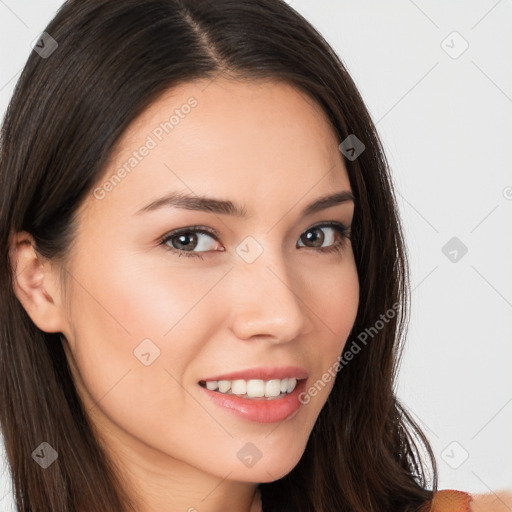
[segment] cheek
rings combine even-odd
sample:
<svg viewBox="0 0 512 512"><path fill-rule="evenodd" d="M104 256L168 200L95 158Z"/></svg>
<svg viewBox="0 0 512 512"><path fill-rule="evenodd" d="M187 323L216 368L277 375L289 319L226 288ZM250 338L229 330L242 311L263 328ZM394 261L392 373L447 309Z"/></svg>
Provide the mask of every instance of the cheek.
<svg viewBox="0 0 512 512"><path fill-rule="evenodd" d="M326 275L317 274L318 282L322 284L313 289L310 282L311 290L317 290L310 297L307 303L315 313L316 322L318 337L314 352L310 353L311 361L314 361L314 370L309 379L304 402L314 413L311 421L315 420L333 388L339 367L337 363L354 324L358 309L359 301L359 281L355 264L353 257L347 259L338 266L331 266L326 269Z"/></svg>
<svg viewBox="0 0 512 512"><path fill-rule="evenodd" d="M325 284L322 291L322 298L318 299L322 306L321 315L325 320L325 322L338 337L342 337L344 342L352 327L356 317L359 303L359 282L355 266L350 265L348 268L342 270L338 275L325 280Z"/></svg>
<svg viewBox="0 0 512 512"><path fill-rule="evenodd" d="M150 409L153 404L158 411L158 397L150 394L156 390L161 398L179 391L187 370L201 350L200 344L210 336L222 313L213 306L221 303L215 285L227 271L211 269L198 275L198 269L173 262L165 253L148 264L149 259L137 254L130 256L128 251L111 249L117 244L109 244L101 259L84 258L76 264L72 274L76 277L71 298L71 314L74 336L70 343L82 377L94 399L99 399L112 388L108 395L118 394L119 405L123 403L125 394L133 393L134 403L137 397ZM180 408L179 397L184 393L176 393L176 406Z"/></svg>
<svg viewBox="0 0 512 512"><path fill-rule="evenodd" d="M335 357L341 352L354 323L357 314L359 303L359 281L356 266L351 251L339 265L326 265L323 272L317 272L314 278L316 282L311 281L307 283L308 295L307 304L315 314L316 321L318 325L318 331L323 333L325 353Z"/></svg>
<svg viewBox="0 0 512 512"><path fill-rule="evenodd" d="M188 457L183 440L194 431L194 425L198 425L196 438L209 426L209 417L199 405L183 392L187 371L201 349L198 345L207 337L211 317L217 314L202 300L218 279L214 274L205 281L196 279L191 287L192 272L172 272L173 280L166 283L171 274L170 269L141 267L119 258L115 263L104 260L101 266L96 266L92 274L77 268L74 273L84 286L75 286L71 295L74 339L70 343L78 371L77 386L90 414L103 426L107 422L118 436L130 433L132 439L138 439L165 452ZM197 450L206 448L197 443Z"/></svg>
<svg viewBox="0 0 512 512"><path fill-rule="evenodd" d="M106 333L115 333L114 339L129 339L132 350L144 339L149 338L163 350L172 342L172 348L175 352L181 344L193 351L194 336L186 337L186 331L193 328L200 329L202 324L198 322L198 306L227 271L211 269L202 272L195 266L176 263L162 248L162 254L152 257L137 253L131 254L129 250L111 250L94 270L85 266L77 272L87 284L88 297L78 301L88 303L90 298L97 303L90 306L95 310L88 313L89 321L102 324L96 327ZM201 310L201 319L208 325L210 316L207 311ZM176 345L176 332L183 343Z"/></svg>

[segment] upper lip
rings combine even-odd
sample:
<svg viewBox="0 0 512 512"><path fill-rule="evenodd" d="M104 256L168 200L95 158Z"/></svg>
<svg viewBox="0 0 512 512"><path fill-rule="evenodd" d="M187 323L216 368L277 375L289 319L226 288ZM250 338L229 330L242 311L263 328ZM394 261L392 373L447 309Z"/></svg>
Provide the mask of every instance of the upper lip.
<svg viewBox="0 0 512 512"><path fill-rule="evenodd" d="M231 380L243 379L241 380L258 379L265 380L291 378L304 379L308 377L307 371L303 368L296 366L282 366L276 367L266 366L262 366L217 375L203 379L201 380L205 382L210 381Z"/></svg>

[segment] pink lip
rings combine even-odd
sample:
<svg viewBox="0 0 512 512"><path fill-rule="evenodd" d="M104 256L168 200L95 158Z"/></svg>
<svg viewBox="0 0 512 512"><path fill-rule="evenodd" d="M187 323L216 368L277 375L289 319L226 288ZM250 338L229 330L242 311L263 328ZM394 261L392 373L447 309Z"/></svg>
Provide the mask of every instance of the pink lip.
<svg viewBox="0 0 512 512"><path fill-rule="evenodd" d="M202 393L215 404L227 412L235 415L249 421L261 423L270 423L282 421L293 418L297 414L302 403L299 399L300 394L304 391L306 384L306 380L298 380L295 389L289 394L284 397L271 400L266 400L262 398L252 399L248 399L233 395L228 395L209 390L205 387L200 387Z"/></svg>
<svg viewBox="0 0 512 512"><path fill-rule="evenodd" d="M307 378L308 374L306 370L300 367L294 366L268 367L257 367L245 370L237 371L229 373L206 378L201 380L205 382L224 380L234 380L241 379L245 380L254 379L268 380L273 379L295 378L298 380Z"/></svg>

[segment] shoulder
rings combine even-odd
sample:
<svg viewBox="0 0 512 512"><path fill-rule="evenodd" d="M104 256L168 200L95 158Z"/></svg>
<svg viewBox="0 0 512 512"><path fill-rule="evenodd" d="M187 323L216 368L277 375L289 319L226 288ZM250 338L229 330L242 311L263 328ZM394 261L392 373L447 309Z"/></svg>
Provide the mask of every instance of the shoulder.
<svg viewBox="0 0 512 512"><path fill-rule="evenodd" d="M468 493L455 490L443 490L435 493L433 500L425 504L420 512L510 512L512 509L512 492L506 491L488 494L474 495L472 496Z"/></svg>
<svg viewBox="0 0 512 512"><path fill-rule="evenodd" d="M471 504L471 512L510 512L512 509L512 492L508 491L499 491L495 493L477 495L473 495L473 500Z"/></svg>
<svg viewBox="0 0 512 512"><path fill-rule="evenodd" d="M443 490L435 493L433 499L427 503L421 508L420 512L474 512L470 505L472 501L472 496L465 492L454 490Z"/></svg>

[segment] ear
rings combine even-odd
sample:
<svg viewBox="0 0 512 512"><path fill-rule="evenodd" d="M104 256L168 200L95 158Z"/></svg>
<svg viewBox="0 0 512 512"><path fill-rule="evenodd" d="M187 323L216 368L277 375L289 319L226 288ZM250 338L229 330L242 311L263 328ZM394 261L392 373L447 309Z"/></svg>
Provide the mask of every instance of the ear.
<svg viewBox="0 0 512 512"><path fill-rule="evenodd" d="M41 256L36 253L34 239L29 233L23 231L11 235L10 248L10 255L13 272L13 286L15 294L32 320L41 330L49 333L60 332L65 328L63 310L61 304L58 282L49 262L44 260Z"/></svg>

